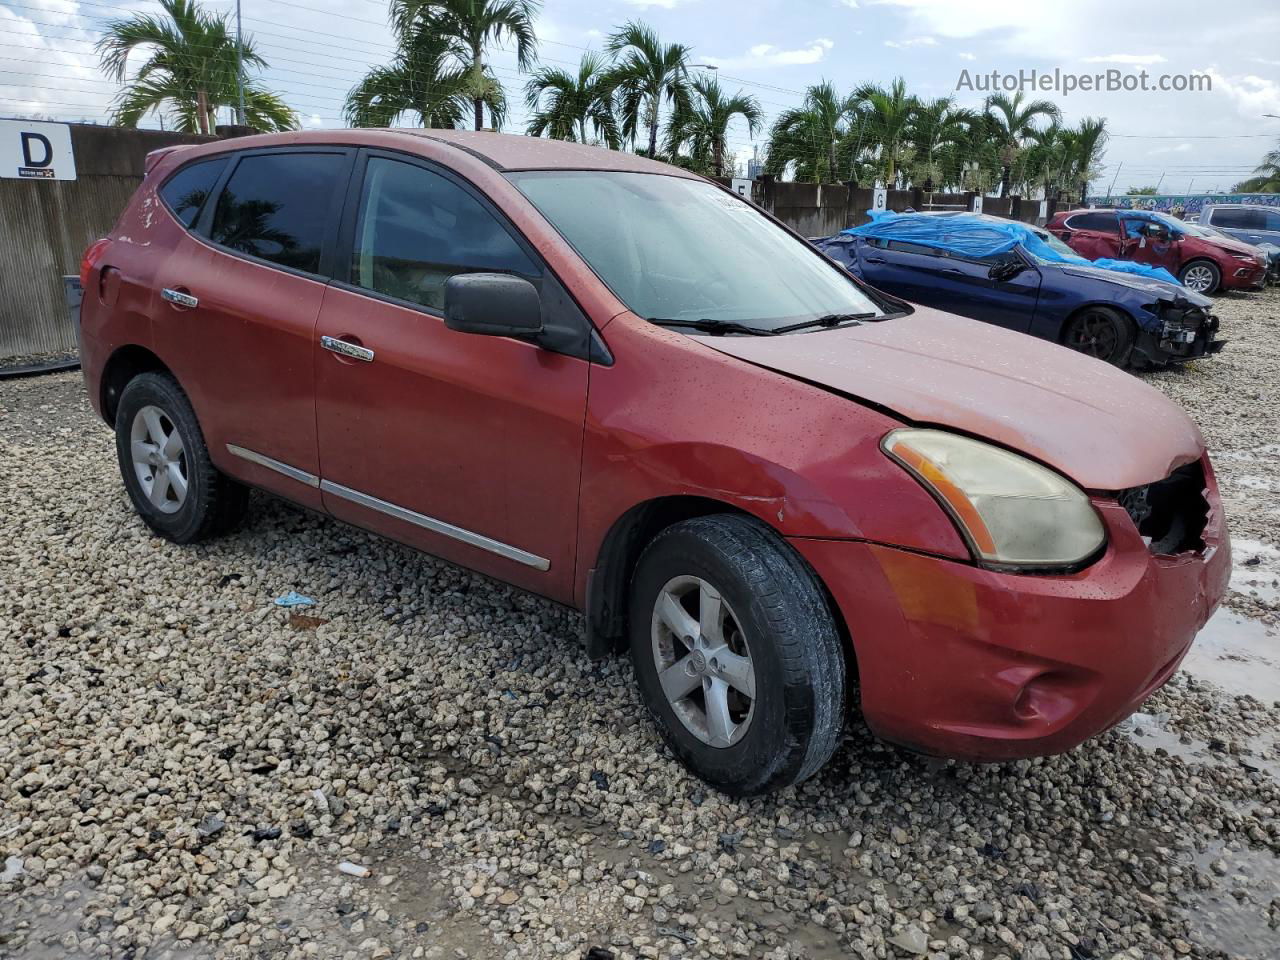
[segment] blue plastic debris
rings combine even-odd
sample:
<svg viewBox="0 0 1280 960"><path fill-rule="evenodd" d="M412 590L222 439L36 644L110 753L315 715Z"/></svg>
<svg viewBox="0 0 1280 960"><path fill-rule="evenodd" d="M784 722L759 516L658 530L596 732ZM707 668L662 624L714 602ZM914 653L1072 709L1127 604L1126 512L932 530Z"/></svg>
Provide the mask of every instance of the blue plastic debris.
<svg viewBox="0 0 1280 960"><path fill-rule="evenodd" d="M296 607L309 606L314 604L314 600L295 591L291 590L286 594L278 598L274 601L277 606L289 608Z"/></svg>
<svg viewBox="0 0 1280 960"><path fill-rule="evenodd" d="M1019 246L1042 261L1095 267L1177 284L1177 279L1167 270L1145 264L1111 259L1092 260L1063 253L1042 239L1036 230L1021 222L1002 220L980 214L943 214L900 213L868 210L871 222L844 230L844 234L914 243L952 252L975 259L1006 253Z"/></svg>

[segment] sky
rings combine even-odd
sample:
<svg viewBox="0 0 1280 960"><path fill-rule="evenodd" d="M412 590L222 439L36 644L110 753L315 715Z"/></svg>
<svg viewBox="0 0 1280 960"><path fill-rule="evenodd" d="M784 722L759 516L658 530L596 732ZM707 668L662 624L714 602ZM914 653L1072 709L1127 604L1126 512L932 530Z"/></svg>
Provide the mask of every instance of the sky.
<svg viewBox="0 0 1280 960"><path fill-rule="evenodd" d="M1280 101L1280 4L1273 0L1159 0L756 0L545 0L536 24L542 62L571 69L586 49L600 49L609 31L630 18L650 23L665 41L689 44L700 67L716 66L722 87L756 96L765 114L766 127L753 138L743 124L734 125L730 146L740 160L766 147L767 127L780 111L800 104L805 87L827 79L843 92L867 81L886 85L898 76L920 97L955 96L961 105L982 105L981 75L1038 72L1094 75L1112 69L1124 77L1145 69L1154 85L1163 76L1207 75L1212 90L1040 92L1058 103L1068 124L1087 116L1106 116L1112 137L1092 193L1160 183L1162 193L1225 189L1245 177L1280 137ZM271 65L262 78L293 107L307 127L340 127L343 97L369 67L391 59L385 0L241 0L244 29ZM106 20L158 8L153 1L0 0L0 116L105 121L118 88L99 71L92 47ZM505 130L521 132L528 117L513 51L498 49L490 57L514 107ZM234 13L235 0L205 0L212 11Z"/></svg>

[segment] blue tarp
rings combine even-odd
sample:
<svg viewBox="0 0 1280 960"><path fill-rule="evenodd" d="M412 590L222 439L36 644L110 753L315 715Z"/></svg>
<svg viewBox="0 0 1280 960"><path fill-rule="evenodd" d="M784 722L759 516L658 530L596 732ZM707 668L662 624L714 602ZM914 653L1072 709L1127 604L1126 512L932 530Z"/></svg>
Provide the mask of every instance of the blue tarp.
<svg viewBox="0 0 1280 960"><path fill-rule="evenodd" d="M1019 245L1033 255L1045 261L1095 267L1177 284L1176 278L1167 270L1145 264L1104 258L1092 261L1078 256L1064 254L1045 242L1027 225L1017 221L1004 221L978 214L934 214L880 212L868 210L871 222L841 232L850 235L914 243L957 253L963 256L981 258L1009 252Z"/></svg>

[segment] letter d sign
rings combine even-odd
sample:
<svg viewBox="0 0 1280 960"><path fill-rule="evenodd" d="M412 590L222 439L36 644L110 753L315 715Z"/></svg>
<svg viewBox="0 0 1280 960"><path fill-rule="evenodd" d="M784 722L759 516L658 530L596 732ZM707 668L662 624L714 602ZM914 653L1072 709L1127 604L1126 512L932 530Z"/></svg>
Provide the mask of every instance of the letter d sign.
<svg viewBox="0 0 1280 960"><path fill-rule="evenodd" d="M77 179L71 128L68 124L38 121L0 119L0 177L40 181L71 181Z"/></svg>
<svg viewBox="0 0 1280 960"><path fill-rule="evenodd" d="M22 131L21 135L21 147L23 155L23 166L34 168L48 167L53 162L53 148L48 138L42 134L36 132Z"/></svg>

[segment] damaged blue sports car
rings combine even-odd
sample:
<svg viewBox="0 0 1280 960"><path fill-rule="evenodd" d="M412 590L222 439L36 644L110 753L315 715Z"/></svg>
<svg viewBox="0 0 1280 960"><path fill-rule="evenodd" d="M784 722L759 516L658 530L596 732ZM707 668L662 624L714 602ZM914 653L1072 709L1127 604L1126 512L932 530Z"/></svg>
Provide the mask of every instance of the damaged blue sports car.
<svg viewBox="0 0 1280 960"><path fill-rule="evenodd" d="M813 243L874 287L907 300L1048 339L1118 366L1157 367L1218 353L1226 341L1218 339L1219 321L1210 311L1212 300L1159 275L1164 272L1136 263L1084 260L1046 230L976 213L875 213L871 222Z"/></svg>

